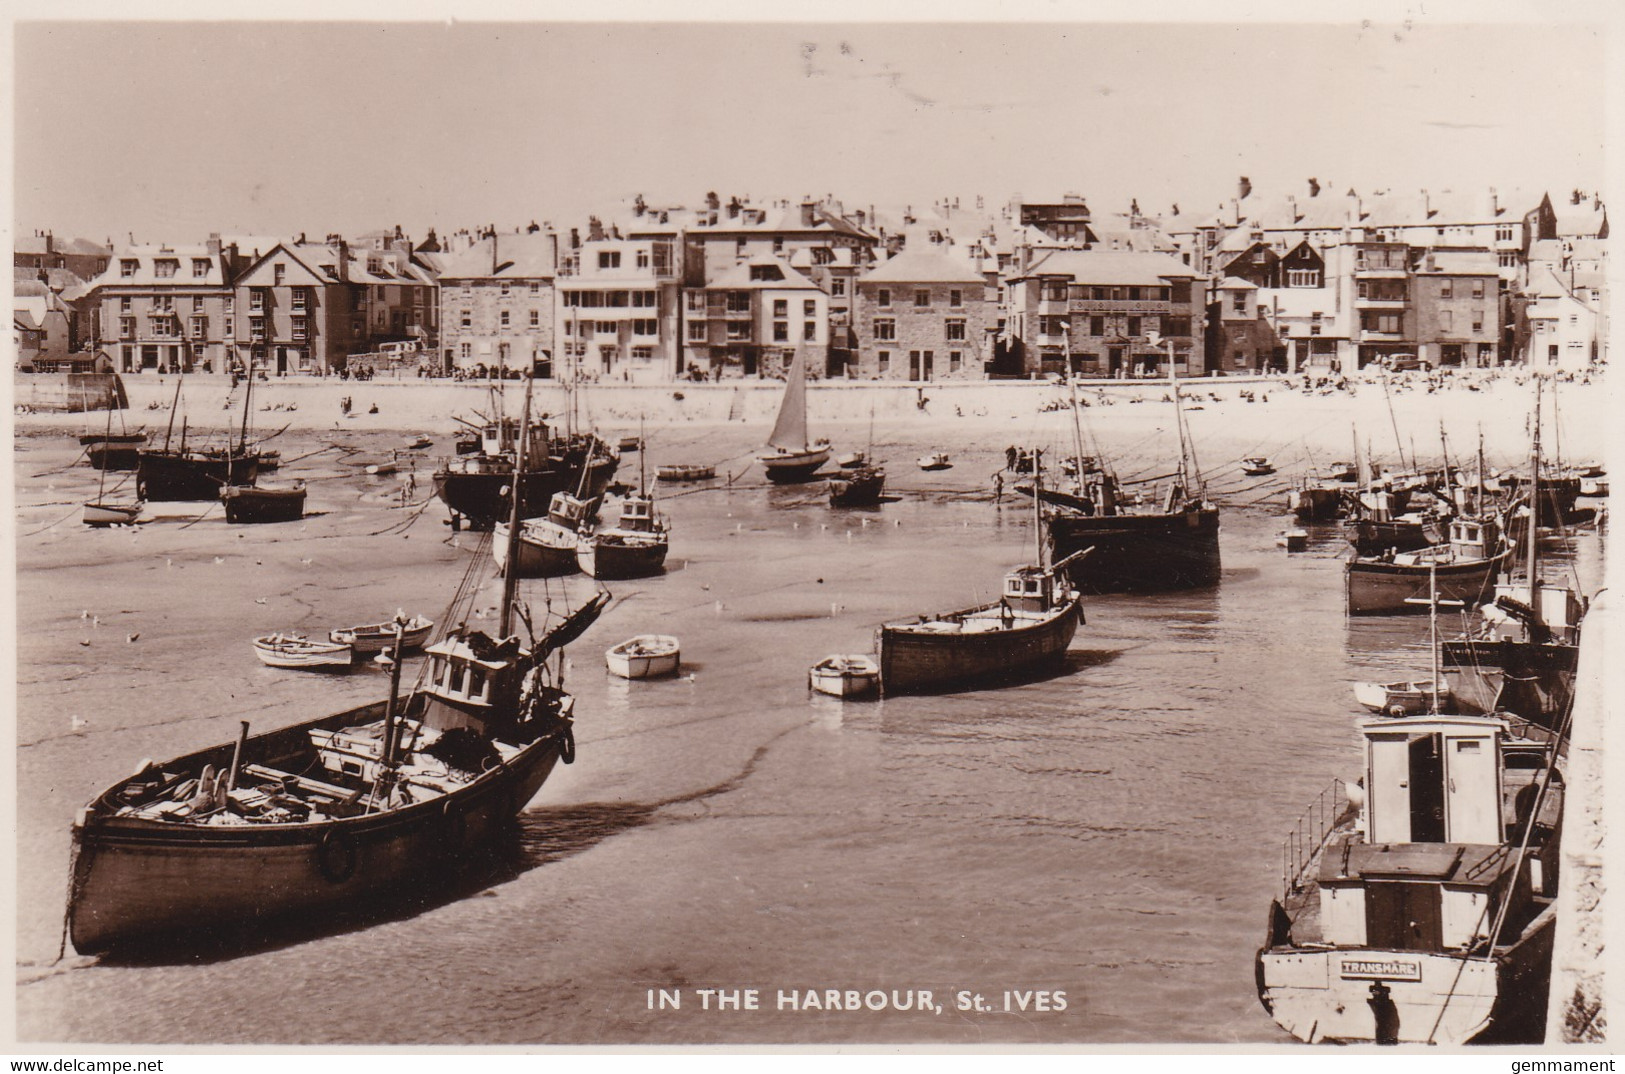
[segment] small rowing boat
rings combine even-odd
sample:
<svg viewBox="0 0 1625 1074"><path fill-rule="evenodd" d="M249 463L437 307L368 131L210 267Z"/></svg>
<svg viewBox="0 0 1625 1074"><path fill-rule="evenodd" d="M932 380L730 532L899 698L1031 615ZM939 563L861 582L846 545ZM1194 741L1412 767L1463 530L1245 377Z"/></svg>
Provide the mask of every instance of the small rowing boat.
<svg viewBox="0 0 1625 1074"><path fill-rule="evenodd" d="M434 625L433 621L421 616L406 618L399 614L396 619L389 622L334 629L329 634L329 640L335 644L348 645L358 656L380 653L395 646L397 626L402 634L400 643L402 652L420 648L426 640Z"/></svg>
<svg viewBox="0 0 1625 1074"><path fill-rule="evenodd" d="M680 647L677 637L661 635L638 635L620 643L606 651L606 664L611 673L627 679L640 679L675 674L680 666Z"/></svg>
<svg viewBox="0 0 1625 1074"><path fill-rule="evenodd" d="M812 666L809 672L809 687L815 691L837 697L851 697L864 696L874 693L878 687L880 678L880 667L873 658L865 654L837 655L825 658Z"/></svg>
<svg viewBox="0 0 1625 1074"><path fill-rule="evenodd" d="M278 633L254 639L253 645L256 656L266 665L279 668L298 669L349 667L352 661L352 649L348 644L314 641L303 635Z"/></svg>

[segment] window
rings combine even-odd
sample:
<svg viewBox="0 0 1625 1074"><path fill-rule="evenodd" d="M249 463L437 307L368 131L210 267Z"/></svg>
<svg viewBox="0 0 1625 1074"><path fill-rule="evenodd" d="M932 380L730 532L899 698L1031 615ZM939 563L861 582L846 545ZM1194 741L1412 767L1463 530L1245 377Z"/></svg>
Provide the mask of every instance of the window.
<svg viewBox="0 0 1625 1074"><path fill-rule="evenodd" d="M652 346L643 345L631 347L631 355L634 359L646 361L651 360L654 356L654 349Z"/></svg>
<svg viewBox="0 0 1625 1074"><path fill-rule="evenodd" d="M949 371L960 371L962 365L962 352L957 350L949 351Z"/></svg>
<svg viewBox="0 0 1625 1074"><path fill-rule="evenodd" d="M291 321L291 326L292 340L296 342L302 342L306 340L307 332L307 319L303 317L294 317Z"/></svg>
<svg viewBox="0 0 1625 1074"><path fill-rule="evenodd" d="M949 305L953 308L961 308L963 305L963 294L962 290L956 289L951 289L949 293Z"/></svg>
<svg viewBox="0 0 1625 1074"><path fill-rule="evenodd" d="M204 278L208 275L211 263L208 259L193 259L193 274L194 278Z"/></svg>
<svg viewBox="0 0 1625 1074"><path fill-rule="evenodd" d="M748 341L751 337L751 324L747 321L730 321L727 326L727 340L732 341Z"/></svg>
<svg viewBox="0 0 1625 1074"><path fill-rule="evenodd" d="M265 318L262 316L251 317L251 339L256 340L263 340L265 337Z"/></svg>
<svg viewBox="0 0 1625 1074"><path fill-rule="evenodd" d="M747 240L742 238L736 240L736 258L741 258L745 257L748 251Z"/></svg>
<svg viewBox="0 0 1625 1074"><path fill-rule="evenodd" d="M732 313L749 313L751 308L749 292L741 291L729 291L727 295L727 312Z"/></svg>
<svg viewBox="0 0 1625 1074"><path fill-rule="evenodd" d="M782 254L784 249L784 239L781 237L775 237L773 241L773 251L775 255Z"/></svg>
<svg viewBox="0 0 1625 1074"><path fill-rule="evenodd" d="M178 260L161 258L155 260L154 265L155 275L160 278L171 278L176 275L179 267Z"/></svg>
<svg viewBox="0 0 1625 1074"><path fill-rule="evenodd" d="M1495 235L1496 241L1512 241L1513 237L1513 226L1509 224L1497 225Z"/></svg>
<svg viewBox="0 0 1625 1074"><path fill-rule="evenodd" d="M173 296L165 295L162 295L153 297L153 312L171 313L173 310Z"/></svg>
<svg viewBox="0 0 1625 1074"><path fill-rule="evenodd" d="M704 342L707 338L707 326L705 322L701 321L690 321L687 325L689 341Z"/></svg>
<svg viewBox="0 0 1625 1074"><path fill-rule="evenodd" d="M509 297L511 288L509 281L503 281L500 285L500 293L501 297Z"/></svg>
<svg viewBox="0 0 1625 1074"><path fill-rule="evenodd" d="M460 357L464 359L468 359L472 357L472 344L469 342L462 342L460 345Z"/></svg>
<svg viewBox="0 0 1625 1074"><path fill-rule="evenodd" d="M1105 336L1105 320L1103 316L1091 316L1089 319L1089 335L1097 337Z"/></svg>
<svg viewBox="0 0 1625 1074"><path fill-rule="evenodd" d="M931 295L929 290L923 289L917 289L914 293L914 306L917 308L929 308L931 304Z"/></svg>
<svg viewBox="0 0 1625 1074"><path fill-rule="evenodd" d="M1232 297L1232 310L1236 313L1246 313L1247 296L1244 292L1237 292Z"/></svg>
<svg viewBox="0 0 1625 1074"><path fill-rule="evenodd" d="M137 259L120 259L120 275L125 278L132 277L136 275L139 263Z"/></svg>
<svg viewBox="0 0 1625 1074"><path fill-rule="evenodd" d="M813 249L812 254L813 264L821 266L830 264L833 260L833 253L830 249L823 247L818 247Z"/></svg>
<svg viewBox="0 0 1625 1074"><path fill-rule="evenodd" d="M1128 298L1132 301L1140 301L1142 297L1141 288L1136 286L1131 286L1128 290Z"/></svg>
<svg viewBox="0 0 1625 1074"><path fill-rule="evenodd" d="M706 308L706 297L704 292L691 290L686 293L686 308L691 312L696 312L703 313Z"/></svg>
<svg viewBox="0 0 1625 1074"><path fill-rule="evenodd" d="M883 350L877 352L877 372L884 373L888 372L890 363L890 352Z"/></svg>
<svg viewBox="0 0 1625 1074"><path fill-rule="evenodd" d="M652 291L636 291L631 293L631 305L636 308L655 308L657 304L657 294Z"/></svg>
<svg viewBox="0 0 1625 1074"><path fill-rule="evenodd" d="M1498 255L1498 265L1503 268L1510 267L1517 267L1519 254L1515 251L1501 251Z"/></svg>
<svg viewBox="0 0 1625 1074"><path fill-rule="evenodd" d="M279 263L273 265L273 282L275 286L281 286L285 284L286 270L286 265Z"/></svg>
<svg viewBox="0 0 1625 1074"><path fill-rule="evenodd" d="M1472 331L1476 334L1482 332L1484 327L1483 317L1481 312L1475 312L1472 323Z"/></svg>
<svg viewBox="0 0 1625 1074"><path fill-rule="evenodd" d="M1141 334L1141 318L1137 316L1132 316L1127 318L1127 336L1136 337Z"/></svg>
<svg viewBox="0 0 1625 1074"><path fill-rule="evenodd" d="M817 317L817 301L812 299L803 300L803 316L808 318Z"/></svg>
<svg viewBox="0 0 1625 1074"><path fill-rule="evenodd" d="M891 305L891 291L885 287L877 290L877 297L876 301L878 306L884 308L889 308Z"/></svg>
<svg viewBox="0 0 1625 1074"><path fill-rule="evenodd" d="M291 309L296 312L304 312L307 307L307 293L305 288L297 288L293 290L291 297Z"/></svg>
<svg viewBox="0 0 1625 1074"><path fill-rule="evenodd" d="M803 341L812 342L816 342L817 336L817 322L809 320L803 322Z"/></svg>
<svg viewBox="0 0 1625 1074"><path fill-rule="evenodd" d="M1453 298L1453 281L1447 279L1440 282L1439 297L1446 300Z"/></svg>
<svg viewBox="0 0 1625 1074"><path fill-rule="evenodd" d="M233 294L227 294L224 298L224 313L229 314L234 313L235 302Z"/></svg>
<svg viewBox="0 0 1625 1074"><path fill-rule="evenodd" d="M609 269L615 269L620 267L620 252L616 251L600 251L598 254L598 266L600 270Z"/></svg>
<svg viewBox="0 0 1625 1074"><path fill-rule="evenodd" d="M464 309L460 311L460 326L466 329L472 327L472 315L471 310Z"/></svg>
<svg viewBox="0 0 1625 1074"><path fill-rule="evenodd" d="M208 320L206 316L194 316L192 319L192 336L197 339L204 339L207 335L207 322Z"/></svg>
<svg viewBox="0 0 1625 1074"><path fill-rule="evenodd" d="M510 327L510 311L506 310L502 310L500 313L500 327L504 329Z"/></svg>
<svg viewBox="0 0 1625 1074"><path fill-rule="evenodd" d="M135 338L136 330L136 318L133 316L124 316L119 318L120 328L120 339L131 340Z"/></svg>
<svg viewBox="0 0 1625 1074"><path fill-rule="evenodd" d="M265 296L262 289L253 289L250 293L250 309L251 313L256 313L263 312L265 305Z"/></svg>
<svg viewBox="0 0 1625 1074"><path fill-rule="evenodd" d="M473 290L471 281L464 281L462 285L462 295L465 297L471 296Z"/></svg>
<svg viewBox="0 0 1625 1074"><path fill-rule="evenodd" d="M1320 274L1318 270L1312 269L1288 269L1288 286L1293 288L1308 287L1320 287Z"/></svg>
<svg viewBox="0 0 1625 1074"><path fill-rule="evenodd" d="M122 296L120 299L120 313L129 313L132 309L132 300L130 296Z"/></svg>
<svg viewBox="0 0 1625 1074"><path fill-rule="evenodd" d="M636 263L636 267L640 269L647 269L650 265L650 254L648 250L639 248L636 252L635 257Z"/></svg>
<svg viewBox="0 0 1625 1074"><path fill-rule="evenodd" d="M1474 280L1471 286L1471 295L1473 299L1482 300L1485 295L1485 288L1484 281L1480 280Z"/></svg>
<svg viewBox="0 0 1625 1074"><path fill-rule="evenodd" d="M1361 327L1363 331L1379 333L1396 334L1401 333L1401 316L1398 312L1361 311Z"/></svg>
<svg viewBox="0 0 1625 1074"><path fill-rule="evenodd" d="M367 261L367 273L374 275L383 275L384 271L383 262L381 257L374 255L369 255ZM281 279L279 274L277 282L280 283ZM283 266L276 266L279 270Z"/></svg>
<svg viewBox="0 0 1625 1074"><path fill-rule="evenodd" d="M832 297L846 297L846 279L842 277L830 279Z"/></svg>
<svg viewBox="0 0 1625 1074"><path fill-rule="evenodd" d="M224 318L223 335L225 339L234 339L234 318L229 316Z"/></svg>
<svg viewBox="0 0 1625 1074"><path fill-rule="evenodd" d="M632 320L632 330L634 335L641 336L658 336L658 320L653 318Z"/></svg>
<svg viewBox="0 0 1625 1074"><path fill-rule="evenodd" d="M783 342L788 341L788 331L787 322L783 321L775 321L773 325L773 340L776 342Z"/></svg>
<svg viewBox="0 0 1625 1074"><path fill-rule="evenodd" d="M945 321L945 338L950 341L964 341L966 337L966 320L962 318L950 318Z"/></svg>
<svg viewBox="0 0 1625 1074"><path fill-rule="evenodd" d="M532 295L539 295L541 292L541 285L539 281L531 281L529 284L529 293Z"/></svg>
<svg viewBox="0 0 1625 1074"><path fill-rule="evenodd" d="M891 318L876 318L873 322L873 335L876 340L892 341L896 339L895 320Z"/></svg>
<svg viewBox="0 0 1625 1074"><path fill-rule="evenodd" d="M540 311L532 308L529 312L529 326L533 328L540 327Z"/></svg>
<svg viewBox="0 0 1625 1074"><path fill-rule="evenodd" d="M778 317L787 317L788 303L786 299L775 299L773 302L773 316Z"/></svg>

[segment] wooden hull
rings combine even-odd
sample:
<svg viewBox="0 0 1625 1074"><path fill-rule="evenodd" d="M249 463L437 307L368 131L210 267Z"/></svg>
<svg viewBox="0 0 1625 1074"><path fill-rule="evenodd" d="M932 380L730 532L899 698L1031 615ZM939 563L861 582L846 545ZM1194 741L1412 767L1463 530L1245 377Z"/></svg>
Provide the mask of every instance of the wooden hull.
<svg viewBox="0 0 1625 1074"><path fill-rule="evenodd" d="M670 644L633 647L630 641L606 650L605 656L607 669L613 674L628 679L642 679L676 674L680 668L681 655L675 639L661 639Z"/></svg>
<svg viewBox="0 0 1625 1074"><path fill-rule="evenodd" d="M353 650L349 645L319 644L309 646L289 647L257 641L253 644L256 655L267 666L285 669L318 669L347 668L351 666Z"/></svg>
<svg viewBox="0 0 1625 1074"><path fill-rule="evenodd" d="M255 454L225 456L192 452L141 451L137 467L137 488L139 497L150 502L212 501L220 498L222 489L228 486L253 486L259 471L259 457Z"/></svg>
<svg viewBox="0 0 1625 1074"><path fill-rule="evenodd" d="M1555 907L1548 907L1529 924L1514 943L1498 949L1492 959L1455 953L1392 950L1267 947L1257 955L1256 973L1260 1000L1280 1027L1304 1042L1378 1043L1377 1015L1371 1000L1371 986L1378 980L1388 988L1392 1007L1387 1019L1399 1043L1453 1046L1471 1042L1542 1043L1556 921Z"/></svg>
<svg viewBox="0 0 1625 1074"><path fill-rule="evenodd" d="M809 672L809 687L814 691L841 698L868 696L879 689L880 669L873 661L830 661L826 660L812 667Z"/></svg>
<svg viewBox="0 0 1625 1074"><path fill-rule="evenodd" d="M776 483L792 483L810 480L819 468L827 462L832 450L826 446L799 452L783 452L760 457L769 481Z"/></svg>
<svg viewBox="0 0 1625 1074"><path fill-rule="evenodd" d="M1444 542L1445 536L1437 524L1408 521L1376 521L1363 519L1350 523L1349 542L1354 545L1357 555L1364 556L1378 555L1391 550L1399 552L1415 551Z"/></svg>
<svg viewBox="0 0 1625 1074"><path fill-rule="evenodd" d="M1546 728L1557 728L1572 702L1579 646L1561 643L1541 644L1523 641L1465 639L1443 642L1440 647L1440 667L1460 710L1473 715L1507 711Z"/></svg>
<svg viewBox="0 0 1625 1074"><path fill-rule="evenodd" d="M829 501L832 506L866 506L879 504L884 490L885 475L883 470L859 470L833 478L828 482Z"/></svg>
<svg viewBox="0 0 1625 1074"><path fill-rule="evenodd" d="M1295 518L1301 522L1326 521L1334 520L1340 515L1343 505L1343 494L1341 489L1326 487L1311 486L1291 490L1288 495L1290 508Z"/></svg>
<svg viewBox="0 0 1625 1074"><path fill-rule="evenodd" d="M658 481L673 482L682 482L715 479L715 466L695 465L669 465L658 467L656 476Z"/></svg>
<svg viewBox="0 0 1625 1074"><path fill-rule="evenodd" d="M144 505L138 502L131 504L85 503L83 510L83 524L95 527L103 527L118 524L132 524L139 515Z"/></svg>
<svg viewBox="0 0 1625 1074"><path fill-rule="evenodd" d="M514 565L517 577L555 577L575 573L578 569L576 554L577 536L550 523L541 522L522 527L515 551L517 561ZM508 556L508 524L499 522L494 529L492 545L493 557L499 569L505 572L509 569Z"/></svg>
<svg viewBox="0 0 1625 1074"><path fill-rule="evenodd" d="M644 577L660 573L663 569L669 546L664 538L644 540L606 539L602 535L582 539L575 549L576 562L582 572L595 579L608 580Z"/></svg>
<svg viewBox="0 0 1625 1074"><path fill-rule="evenodd" d="M85 448L86 454L91 466L98 469L112 471L129 471L137 469L145 437L130 442L114 440L90 442Z"/></svg>
<svg viewBox="0 0 1625 1074"><path fill-rule="evenodd" d="M216 930L240 931L276 919L333 908L381 902L419 878L446 874L470 848L487 841L528 803L551 772L570 734L563 723L488 772L448 793L415 804L361 816L304 823L218 826L179 824L116 816L104 805L124 783L112 787L73 830L74 858L68 925L73 944L81 954L97 954L131 943L166 937L199 943ZM381 702L248 740L245 762L273 764L298 751L313 727L335 729L382 717ZM230 765L233 744L226 744L171 763L191 767Z"/></svg>
<svg viewBox="0 0 1625 1074"><path fill-rule="evenodd" d="M494 460L490 469L440 469L433 476L435 492L463 525L474 530L488 530L511 515L510 489L513 483L512 460ZM556 457L547 469L525 472L522 481L521 518L544 517L553 494L584 489L583 497L588 499L601 496L613 477L619 461L618 456L597 454L587 463L588 471L584 486L581 479L582 451L576 448L561 458Z"/></svg>
<svg viewBox="0 0 1625 1074"><path fill-rule="evenodd" d="M1356 560L1345 565L1345 582L1348 615L1428 614L1430 592L1436 592L1440 601L1459 601L1469 607L1474 607L1493 597L1494 578L1511 554L1509 550L1492 559L1470 561L1437 566L1402 564ZM1407 603L1411 599L1423 603Z"/></svg>
<svg viewBox="0 0 1625 1074"><path fill-rule="evenodd" d="M393 629L386 625L371 625L367 626L332 630L329 635L330 642L348 644L356 655L375 655L395 646L396 642ZM420 625L404 630L401 636L401 647L403 651L411 651L422 646L433 628L434 623L425 621Z"/></svg>
<svg viewBox="0 0 1625 1074"><path fill-rule="evenodd" d="M1086 594L1183 590L1214 586L1220 582L1219 511L1212 507L1172 514L1116 515L1111 516L1058 514L1047 523L1054 560L1058 560L1091 547L1095 552L1073 563L1068 569L1073 586Z"/></svg>
<svg viewBox="0 0 1625 1074"><path fill-rule="evenodd" d="M222 490L221 497L224 504L226 521L230 523L252 524L290 522L302 519L306 493L304 488L275 489L234 486Z"/></svg>
<svg viewBox="0 0 1625 1074"><path fill-rule="evenodd" d="M887 694L933 691L937 689L981 683L995 684L1025 675L1061 661L1082 618L1080 601L1076 596L1044 619L1003 629L978 632L934 632L911 630L907 624L883 625L877 635L882 690Z"/></svg>

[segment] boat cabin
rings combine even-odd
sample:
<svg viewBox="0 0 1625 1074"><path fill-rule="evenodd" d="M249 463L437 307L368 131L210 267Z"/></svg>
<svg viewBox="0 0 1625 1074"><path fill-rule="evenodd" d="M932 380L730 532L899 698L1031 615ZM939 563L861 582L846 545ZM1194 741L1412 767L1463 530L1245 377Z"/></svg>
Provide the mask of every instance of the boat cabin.
<svg viewBox="0 0 1625 1074"><path fill-rule="evenodd" d="M572 531L579 531L596 509L596 498L583 500L567 492L558 492L552 496L549 506L548 519L557 525Z"/></svg>
<svg viewBox="0 0 1625 1074"><path fill-rule="evenodd" d="M516 452L520 441L520 422L513 418L505 418L500 421L487 424L480 428L479 453L488 456L509 456ZM549 430L545 422L533 421L530 427L529 447L527 453L526 470L541 469L548 462L550 439Z"/></svg>
<svg viewBox="0 0 1625 1074"><path fill-rule="evenodd" d="M522 676L516 662L519 651L517 637L498 643L482 632L454 633L424 651L429 665L423 691L426 700L422 724L440 731L462 726L483 734L492 734L514 722Z"/></svg>
<svg viewBox="0 0 1625 1074"><path fill-rule="evenodd" d="M1501 536L1499 524L1491 519L1464 517L1451 520L1449 527L1449 543L1455 557L1459 560L1482 560L1494 558L1501 550Z"/></svg>
<svg viewBox="0 0 1625 1074"><path fill-rule="evenodd" d="M1556 641L1568 643L1575 641L1584 611L1582 602L1572 589L1560 584L1537 583L1533 600L1527 577L1515 581L1501 582L1495 586L1495 602L1484 607L1484 617L1491 631L1503 638L1520 640L1526 632L1525 620L1531 618L1545 627ZM1519 614L1509 611L1503 606L1509 602L1517 610L1530 609L1527 613Z"/></svg>
<svg viewBox="0 0 1625 1074"><path fill-rule="evenodd" d="M1055 575L1041 568L1028 566L1020 568L1006 575L1002 602L1015 611L1036 612L1048 612L1055 604Z"/></svg>
<svg viewBox="0 0 1625 1074"><path fill-rule="evenodd" d="M1322 858L1319 875L1321 940L1334 945L1430 951L1470 950L1488 938L1499 917L1515 923L1528 918L1534 896L1547 894L1542 848L1559 820L1562 784L1554 772L1544 797L1539 793L1548 761L1542 744L1507 740L1509 725L1499 717L1425 716L1365 720L1359 726L1365 750L1365 800L1358 825L1366 837L1329 845ZM1528 824L1537 826L1527 853L1519 860L1518 845Z"/></svg>
<svg viewBox="0 0 1625 1074"><path fill-rule="evenodd" d="M618 528L625 531L642 532L654 532L657 528L653 501L647 497L635 496L626 498L622 505Z"/></svg>

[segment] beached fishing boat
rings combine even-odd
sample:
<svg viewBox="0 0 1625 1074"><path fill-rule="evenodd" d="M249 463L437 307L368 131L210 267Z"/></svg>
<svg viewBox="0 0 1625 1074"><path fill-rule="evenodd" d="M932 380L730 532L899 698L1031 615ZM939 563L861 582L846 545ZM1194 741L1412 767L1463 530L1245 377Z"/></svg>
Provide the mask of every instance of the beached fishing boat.
<svg viewBox="0 0 1625 1074"><path fill-rule="evenodd" d="M1186 426L1177 377L1169 375L1180 447L1179 463L1164 494L1146 501L1125 496L1116 474L1108 469L1080 475L1080 486L1072 504L1061 504L1046 520L1053 557L1063 560L1084 549L1094 549L1090 556L1071 560L1071 583L1085 594L1179 590L1209 587L1220 583L1220 508L1206 497L1202 476ZM1079 442L1078 455L1082 454L1077 405L1073 405L1074 433ZM1035 452L1034 468L1042 466Z"/></svg>
<svg viewBox="0 0 1625 1074"><path fill-rule="evenodd" d="M656 474L657 480L667 482L686 482L715 479L716 474L715 465L683 464L671 464L657 467Z"/></svg>
<svg viewBox="0 0 1625 1074"><path fill-rule="evenodd" d="M636 452L640 452L642 445L642 441L640 436L622 436L618 443L618 449L622 454Z"/></svg>
<svg viewBox="0 0 1625 1074"><path fill-rule="evenodd" d="M1305 1042L1462 1044L1473 1040L1540 1043L1544 1029L1556 917L1557 845L1563 801L1561 740L1503 717L1432 714L1369 718L1357 724L1362 744L1362 786L1336 786L1313 805L1283 848L1282 894L1269 908L1267 938L1256 958L1256 984L1262 1005L1283 1029Z"/></svg>
<svg viewBox="0 0 1625 1074"><path fill-rule="evenodd" d="M674 674L679 670L681 661L680 644L677 638L665 635L638 635L609 648L605 654L607 668L612 674L629 679L642 679Z"/></svg>
<svg viewBox="0 0 1625 1074"><path fill-rule="evenodd" d="M99 467L97 498L84 504L82 518L85 525L95 528L133 523L145 505L141 500L108 500L106 488L106 474L109 467ZM110 435L112 409L108 413L108 427Z"/></svg>
<svg viewBox="0 0 1625 1074"><path fill-rule="evenodd" d="M432 438L426 434L420 434L406 438L405 443L406 449L411 450L419 450L432 446L433 442Z"/></svg>
<svg viewBox="0 0 1625 1074"><path fill-rule="evenodd" d="M514 584L505 582L497 636L460 628L429 648L416 685L402 695L401 660L393 660L388 698L251 737L246 722L239 739L156 764L147 762L94 798L75 818L67 923L72 944L84 955L161 939L167 946L208 943L228 932L253 934L274 918L321 921L325 910L373 907L434 881L457 876L470 850L488 843L532 798L558 762L574 759L573 698L558 686L547 659L590 628L610 598L601 593L528 644L508 632L514 620ZM454 622L467 621L477 600L477 579L470 578L452 605Z"/></svg>
<svg viewBox="0 0 1625 1074"><path fill-rule="evenodd" d="M144 431L129 432L113 434L110 429L104 434L85 434L80 437L81 444L91 466L98 469L123 471L134 470L138 464L140 451L146 445L147 435Z"/></svg>
<svg viewBox="0 0 1625 1074"><path fill-rule="evenodd" d="M1241 468L1244 475L1251 476L1266 476L1276 473L1275 467L1265 457L1249 457L1242 460Z"/></svg>
<svg viewBox="0 0 1625 1074"><path fill-rule="evenodd" d="M1326 521L1336 519L1344 508L1345 491L1340 487L1311 479L1289 490L1287 494L1288 507L1298 522Z"/></svg>
<svg viewBox="0 0 1625 1074"><path fill-rule="evenodd" d="M1390 615L1425 612L1431 585L1436 585L1437 598L1474 607L1490 597L1494 578L1510 560L1514 550L1503 541L1499 524L1494 519L1462 517L1449 522L1449 543L1417 551L1356 558L1345 565L1346 607L1349 615Z"/></svg>
<svg viewBox="0 0 1625 1074"><path fill-rule="evenodd" d="M245 386L242 432L237 443L224 448L187 450L187 422L183 416L179 448L171 449L175 412L179 408L183 378L178 376L170 420L162 448L138 451L137 470L137 496L150 502L210 501L219 499L222 489L229 486L253 486L260 471L260 453L248 449L247 436L253 378L249 377Z"/></svg>
<svg viewBox="0 0 1625 1074"><path fill-rule="evenodd" d="M1002 598L989 604L882 625L876 634L882 691L889 695L980 685L993 685L1019 679L1060 663L1083 617L1080 594L1067 583L1065 572L1071 561L1089 553L1080 551L1053 565L1047 565L1038 517L1042 512L1041 500L1034 498L1037 563L1017 568L1005 576Z"/></svg>
<svg viewBox="0 0 1625 1074"><path fill-rule="evenodd" d="M581 490L586 497L600 497L614 477L620 454L594 434L559 435L543 422L533 422L530 436L521 438L519 423L510 418L494 421L480 427L479 449L444 460L433 474L434 490L451 512L453 529L487 530L511 514L511 490L515 482L515 459L522 438L528 447L520 481L523 519L543 515L554 493Z"/></svg>
<svg viewBox="0 0 1625 1074"><path fill-rule="evenodd" d="M303 519L303 509L306 497L306 486L301 480L288 487L246 486L225 486L220 491L227 522L237 524L280 523Z"/></svg>
<svg viewBox="0 0 1625 1074"><path fill-rule="evenodd" d="M921 471L938 471L951 468L952 464L948 453L936 452L921 457L916 461Z"/></svg>
<svg viewBox="0 0 1625 1074"><path fill-rule="evenodd" d="M866 654L830 655L812 666L809 671L809 687L814 691L842 698L867 696L879 690L880 667L872 657Z"/></svg>
<svg viewBox="0 0 1625 1074"><path fill-rule="evenodd" d="M828 483L828 497L830 505L839 507L860 506L871 506L880 503L883 495L886 475L883 467L861 466L855 469L845 470L831 477Z"/></svg>
<svg viewBox="0 0 1625 1074"><path fill-rule="evenodd" d="M775 425L768 439L768 444L773 450L759 457L769 480L776 483L789 483L809 480L822 465L829 460L832 450L827 440L809 441L806 405L806 372L803 358L799 350L791 364Z"/></svg>
<svg viewBox="0 0 1625 1074"><path fill-rule="evenodd" d="M576 561L582 572L597 580L636 578L656 574L663 570L669 547L668 523L656 512L652 496L636 495L623 499L618 521L613 527L588 531L579 535L575 550Z"/></svg>
<svg viewBox="0 0 1625 1074"><path fill-rule="evenodd" d="M435 624L421 615L408 618L399 614L396 619L388 622L333 629L328 635L331 642L349 645L357 655L371 655L398 647L403 653L421 648ZM397 627L399 631L399 639L397 643Z"/></svg>
<svg viewBox="0 0 1625 1074"><path fill-rule="evenodd" d="M295 669L321 669L352 666L352 650L350 645L311 639L305 635L288 633L277 633L253 639L254 653L262 662L271 667Z"/></svg>

